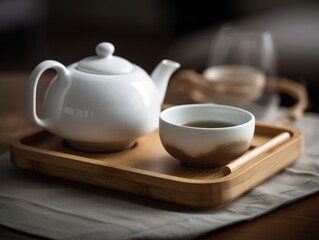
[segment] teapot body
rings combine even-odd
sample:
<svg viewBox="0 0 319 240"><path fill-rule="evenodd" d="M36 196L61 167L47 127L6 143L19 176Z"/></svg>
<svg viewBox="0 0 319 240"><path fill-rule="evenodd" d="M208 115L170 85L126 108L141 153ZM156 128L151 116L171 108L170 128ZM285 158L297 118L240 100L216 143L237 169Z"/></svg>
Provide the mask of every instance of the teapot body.
<svg viewBox="0 0 319 240"><path fill-rule="evenodd" d="M156 88L148 74L142 69L134 65L135 70L131 73L126 75L94 75L76 70L76 64L72 64L67 69L71 80L68 86L61 84L66 80L61 76L57 75L48 88L45 95L44 104L44 114L47 121L45 128L49 131L63 138L72 146L83 150L96 151L114 151L131 147L137 138L151 132L157 128L161 104L158 95Z"/></svg>
<svg viewBox="0 0 319 240"><path fill-rule="evenodd" d="M111 43L105 42L96 45L96 56L87 57L67 67L54 60L46 60L38 65L31 74L28 86L28 112L30 120L37 125L61 137L74 147L82 150L95 151L118 151L133 146L136 139L158 128L160 109L166 92L167 84L171 75L180 65L174 61L162 60L156 67L150 77L143 69L125 59L113 55L114 47ZM57 73L46 91L44 102L44 117L40 118L37 114L36 100L37 86L41 76L47 69L54 69Z"/></svg>

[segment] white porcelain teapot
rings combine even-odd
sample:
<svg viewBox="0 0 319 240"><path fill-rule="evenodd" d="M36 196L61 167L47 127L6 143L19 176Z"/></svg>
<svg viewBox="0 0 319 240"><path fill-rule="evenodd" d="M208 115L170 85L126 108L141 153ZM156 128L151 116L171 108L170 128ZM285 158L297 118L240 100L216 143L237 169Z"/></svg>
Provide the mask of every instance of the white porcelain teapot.
<svg viewBox="0 0 319 240"><path fill-rule="evenodd" d="M91 151L115 151L131 147L137 138L154 130L158 127L160 108L165 96L167 85L171 75L181 64L168 60L163 60L159 63L150 76L141 68L122 58L113 55L114 47L111 43L104 42L97 45L96 50L97 56L88 57L67 67L56 61L48 60L41 63L34 69L30 77L28 89L28 113L32 122L65 139L70 145L79 149ZM43 72L49 69L54 69L57 73L46 92L44 102L44 118L37 117L36 108L36 93L39 80Z"/></svg>

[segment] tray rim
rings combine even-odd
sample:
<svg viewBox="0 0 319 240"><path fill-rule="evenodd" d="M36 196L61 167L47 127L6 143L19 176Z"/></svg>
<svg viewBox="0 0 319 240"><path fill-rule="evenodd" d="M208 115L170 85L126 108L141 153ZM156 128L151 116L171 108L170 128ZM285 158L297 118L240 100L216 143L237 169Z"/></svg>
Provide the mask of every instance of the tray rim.
<svg viewBox="0 0 319 240"><path fill-rule="evenodd" d="M253 159L253 161L243 169L233 172L226 176L206 180L185 178L157 172L149 170L120 165L110 165L109 163L96 159L59 152L28 145L23 145L22 140L26 137L32 137L32 134L40 133L50 134L40 129L28 133L13 140L10 146L11 161L17 168L32 172L34 173L101 188L108 189L143 198L149 198L168 203L181 206L195 208L209 208L217 206L233 200L274 175L298 159L303 151L303 133L299 130L295 128L279 125L257 122L255 126L261 125L263 134L269 127L276 130L273 137L282 132L287 131L291 134L291 138L276 147L270 151ZM58 153L64 156L49 155L50 153ZM65 164L67 161L71 161L72 165ZM64 159L66 154L72 157ZM277 158L282 158L282 161L277 162ZM76 170L80 174L73 174ZM272 168L269 164L274 164Z"/></svg>
<svg viewBox="0 0 319 240"><path fill-rule="evenodd" d="M256 164L258 164L258 162L241 171L236 171L229 174L230 175L223 176L219 178L202 180L198 179L191 179L152 171L143 169L120 165L113 166L104 161L99 160L83 156L73 155L69 153L63 153L63 155L68 157L61 157L74 161L80 161L89 164L93 162L97 165L109 168L114 169L120 170L128 172L141 174L145 176L159 178L165 180L169 180L173 182L185 183L190 184L207 184L222 183L233 179L237 177L247 171ZM15 153L16 149L25 151L29 153L32 149L34 154L36 152L44 156L48 156L56 158L61 158L55 155L57 153L62 154L59 152L48 149L44 149L37 147L26 145L22 143L23 139L32 135L41 134L42 132L46 132L51 133L43 129L38 129L23 135L12 140L10 144L10 152ZM291 127L256 121L256 127L262 124L262 127L273 128L280 130L289 132L291 136L289 140L283 143L275 148L282 148L287 145L296 140L300 137L302 137L302 133L299 129ZM42 160L42 162L47 162L49 161ZM54 161L50 163L54 165ZM267 156L269 156L273 153L271 153ZM35 161L40 161L36 160L32 159ZM302 150L299 151L302 153Z"/></svg>

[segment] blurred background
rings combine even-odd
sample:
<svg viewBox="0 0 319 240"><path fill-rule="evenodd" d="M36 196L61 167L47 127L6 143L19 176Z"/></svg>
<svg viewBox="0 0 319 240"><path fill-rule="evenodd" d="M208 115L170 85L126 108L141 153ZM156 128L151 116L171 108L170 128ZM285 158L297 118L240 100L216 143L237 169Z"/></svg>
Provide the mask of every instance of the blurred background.
<svg viewBox="0 0 319 240"><path fill-rule="evenodd" d="M287 77L306 85L309 92L311 102L310 111L319 112L319 39L319 2L315 0L269 0L265 1L243 0L205 1L201 0L193 1L161 0L118 0L114 1L100 0L55 1L51 0L0 0L0 73L4 73L16 71L29 72L40 62L47 59L53 59L67 65L94 54L96 44L103 41L110 41L116 46L115 55L121 56L141 66L149 73L162 58L170 58L181 63L183 69L194 69L201 73L206 66L208 51L214 35L222 24L235 22L241 25L270 31L273 35L277 51L277 76Z"/></svg>

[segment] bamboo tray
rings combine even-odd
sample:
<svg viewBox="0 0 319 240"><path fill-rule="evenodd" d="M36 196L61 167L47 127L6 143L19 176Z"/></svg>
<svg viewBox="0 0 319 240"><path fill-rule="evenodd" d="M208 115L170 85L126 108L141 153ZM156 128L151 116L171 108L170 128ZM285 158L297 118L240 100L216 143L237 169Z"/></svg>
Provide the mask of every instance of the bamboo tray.
<svg viewBox="0 0 319 240"><path fill-rule="evenodd" d="M303 135L298 129L257 122L254 137L249 151L259 148L282 132L289 132L290 138L286 141L276 146L270 150L254 157L243 167L224 176L221 168L197 168L185 166L168 154L162 146L157 131L139 139L136 145L131 149L114 153L93 153L81 152L68 147L62 139L46 131L40 131L15 139L11 144L11 161L16 167L42 174L100 187L184 206L200 208L210 208L231 201L278 172L296 160L301 154L303 150Z"/></svg>

